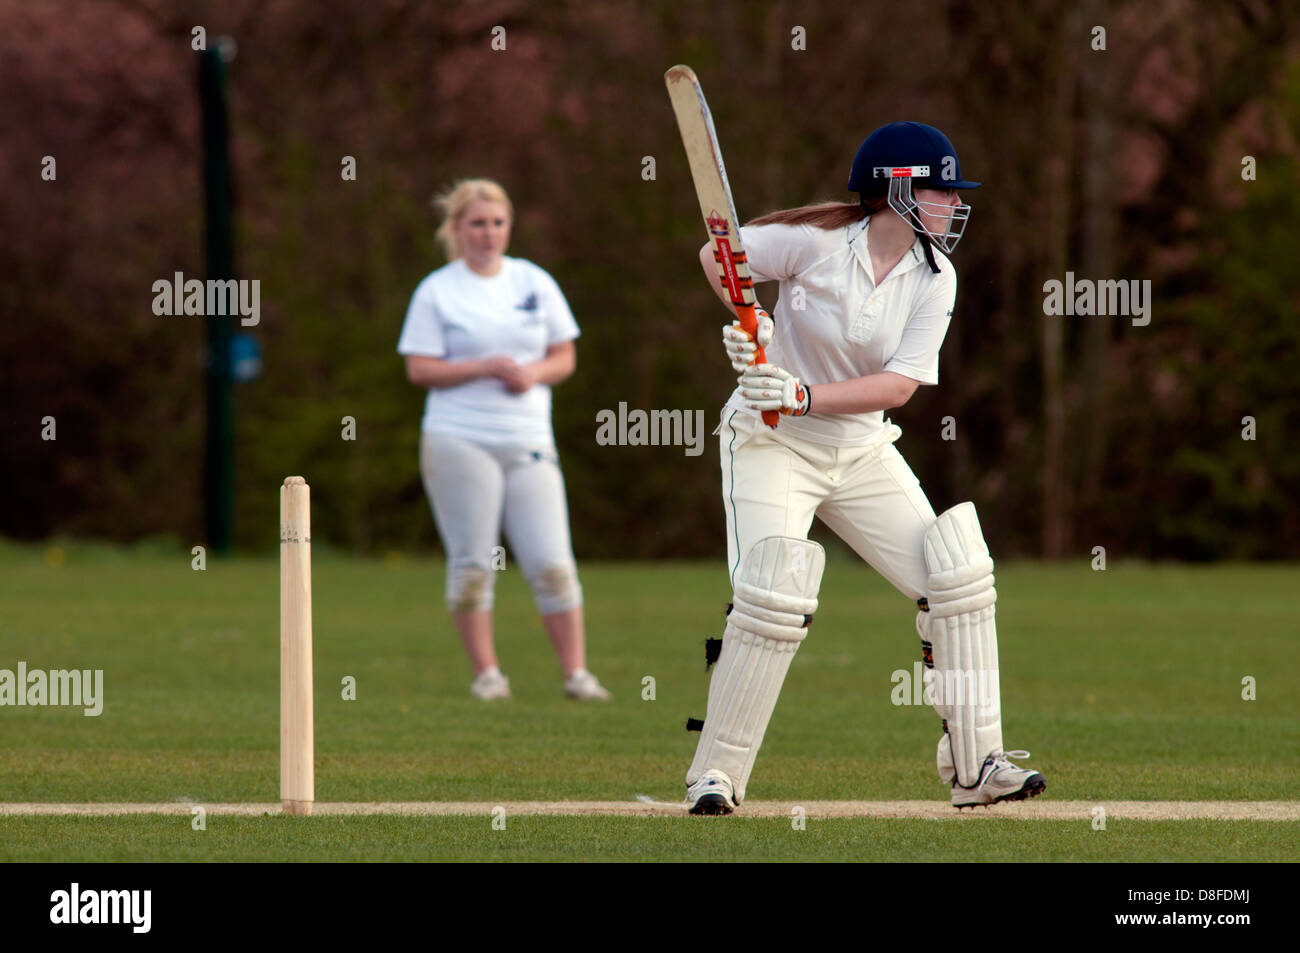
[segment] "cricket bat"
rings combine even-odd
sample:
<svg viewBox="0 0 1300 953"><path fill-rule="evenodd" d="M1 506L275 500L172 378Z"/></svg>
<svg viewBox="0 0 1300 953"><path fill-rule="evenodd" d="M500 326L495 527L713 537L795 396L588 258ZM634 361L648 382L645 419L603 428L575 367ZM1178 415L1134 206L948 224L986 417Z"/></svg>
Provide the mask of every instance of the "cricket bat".
<svg viewBox="0 0 1300 953"><path fill-rule="evenodd" d="M738 220L711 113L696 75L689 66L677 65L666 71L665 80L687 156L697 196L717 265L719 280L735 310L742 329L757 341L756 300L746 254L742 244ZM780 416L777 411L763 411L763 422L774 429ZM766 363L765 351L759 346L755 356L755 363Z"/></svg>

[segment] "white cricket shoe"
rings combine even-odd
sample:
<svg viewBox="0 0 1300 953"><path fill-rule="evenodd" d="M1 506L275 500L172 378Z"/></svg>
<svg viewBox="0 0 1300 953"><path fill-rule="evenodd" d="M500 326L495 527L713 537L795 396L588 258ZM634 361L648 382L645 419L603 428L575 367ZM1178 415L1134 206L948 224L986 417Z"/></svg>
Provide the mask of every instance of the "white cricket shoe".
<svg viewBox="0 0 1300 953"><path fill-rule="evenodd" d="M1010 761L1004 752L995 752L984 761L978 783L969 789L958 784L951 753L951 745L946 735L939 742L937 753L938 770L941 778L952 786L951 804L959 810L965 807L985 806L1005 801L1022 800L1039 795L1045 790L1046 782L1041 773L1019 767ZM1028 751L1017 751L1009 753L1020 758L1030 758Z"/></svg>
<svg viewBox="0 0 1300 953"><path fill-rule="evenodd" d="M694 784L689 785L686 800L689 806L689 813L696 815L720 815L731 814L737 806L734 797L734 787L730 778L723 772L711 768L700 776Z"/></svg>
<svg viewBox="0 0 1300 953"><path fill-rule="evenodd" d="M508 679L496 668L486 670L478 675L471 684L470 691L473 696L484 701L511 699L511 694Z"/></svg>
<svg viewBox="0 0 1300 953"><path fill-rule="evenodd" d="M565 681L564 689L565 695L576 700L593 701L609 701L612 697L611 693L601 685L594 675L583 669L577 669Z"/></svg>

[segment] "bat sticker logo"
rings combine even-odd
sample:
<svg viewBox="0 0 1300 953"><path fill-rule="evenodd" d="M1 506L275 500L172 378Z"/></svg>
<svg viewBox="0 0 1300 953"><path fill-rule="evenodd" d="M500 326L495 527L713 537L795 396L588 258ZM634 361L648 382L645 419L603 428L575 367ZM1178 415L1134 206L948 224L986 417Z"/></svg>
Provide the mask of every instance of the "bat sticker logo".
<svg viewBox="0 0 1300 953"><path fill-rule="evenodd" d="M713 210L706 220L706 224L711 234L718 237L727 237L730 233L729 221L715 210Z"/></svg>

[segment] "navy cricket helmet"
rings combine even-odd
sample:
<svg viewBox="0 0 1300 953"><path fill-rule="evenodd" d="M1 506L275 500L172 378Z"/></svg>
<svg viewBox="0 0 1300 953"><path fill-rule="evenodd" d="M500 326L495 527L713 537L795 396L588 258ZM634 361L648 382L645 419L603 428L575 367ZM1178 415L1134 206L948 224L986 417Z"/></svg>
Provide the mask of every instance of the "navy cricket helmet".
<svg viewBox="0 0 1300 953"><path fill-rule="evenodd" d="M848 182L848 190L859 193L862 200L887 196L889 205L924 238L927 250L931 241L945 252L953 251L961 236L970 213L970 206L964 203L954 206L946 204L915 201L912 188L941 190L978 188L980 183L963 179L955 149L950 141L940 130L922 123L906 121L890 123L875 130L861 145L854 159ZM942 232L931 231L917 214L918 210L947 222Z"/></svg>
<svg viewBox="0 0 1300 953"><path fill-rule="evenodd" d="M962 177L956 151L951 142L940 130L922 123L908 121L890 123L875 130L861 145L854 159L848 183L848 190L869 196L885 194L895 171L909 170L914 187L936 189L967 189L980 187L980 182L965 181Z"/></svg>

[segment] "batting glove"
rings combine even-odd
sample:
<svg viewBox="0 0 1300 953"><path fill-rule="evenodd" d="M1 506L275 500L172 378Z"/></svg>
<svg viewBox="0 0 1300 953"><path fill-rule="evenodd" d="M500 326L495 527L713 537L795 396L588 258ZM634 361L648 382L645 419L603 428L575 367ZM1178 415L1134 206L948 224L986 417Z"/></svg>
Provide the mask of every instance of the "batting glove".
<svg viewBox="0 0 1300 953"><path fill-rule="evenodd" d="M747 367L739 380L741 391L747 407L760 411L777 410L783 415L803 416L810 412L811 402L811 388L801 384L798 378L779 367L769 364L760 364Z"/></svg>
<svg viewBox="0 0 1300 953"><path fill-rule="evenodd" d="M752 337L740 327L739 321L723 327L723 342L729 360L736 371L742 372L754 362L756 352L758 347L766 348L771 342L774 332L774 322L768 313L760 308L755 308L758 325L757 346Z"/></svg>

